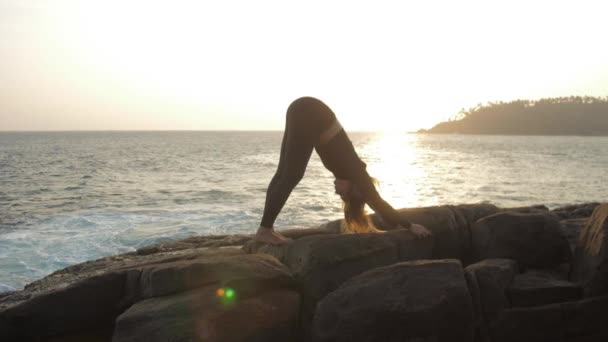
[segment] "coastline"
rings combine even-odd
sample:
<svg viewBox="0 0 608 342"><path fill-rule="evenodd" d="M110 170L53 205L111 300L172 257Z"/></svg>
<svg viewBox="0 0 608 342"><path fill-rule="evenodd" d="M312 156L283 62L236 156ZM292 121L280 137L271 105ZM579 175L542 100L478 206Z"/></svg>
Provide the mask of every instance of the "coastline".
<svg viewBox="0 0 608 342"><path fill-rule="evenodd" d="M285 341L325 341L325 336L334 340L361 318L348 310L339 315L348 319L327 331L324 321L343 308L335 302L358 288L358 279L367 279L361 284L390 281L393 276L435 278L444 286L435 290L453 293L444 299L453 304L460 303L458 316L450 316L456 325L449 323L439 331L432 316L422 323L429 335L448 330L462 341L472 341L473 335L483 331L473 319L477 298L469 277L496 267L510 273L515 282L504 291L524 291L513 298L527 305L551 305L555 301L575 301L584 307L604 302L601 297L582 295L583 286L571 283L555 297L534 302L524 290L517 287L517 277L530 277L527 268L543 269L559 278L554 281L563 283L569 276L564 263L576 265L575 250L579 235L600 206L596 203L568 206L551 210L542 205L516 208L499 208L489 203L400 209L399 213L410 220L422 223L434 232L433 238L415 239L407 230L390 230L376 214L370 217L379 228L387 230L385 234L339 234L341 221L336 220L318 227L282 231L294 241L284 246L272 246L255 243L246 235L201 236L143 247L134 252L102 258L71 266L29 284L21 291L0 293L0 335L3 339L72 338L120 341L158 341L169 338L172 324L205 324L218 341L230 338L244 342L254 334L261 336L282 336ZM236 317L262 314L271 307L277 308L282 314L268 316L267 324L251 323L245 331L225 330L224 323L245 324ZM357 305L377 311L389 303L379 299L373 302L357 295ZM216 297L219 289L235 289L236 299ZM178 333L181 337L205 340L198 332L187 329ZM386 293L388 299L404 290L379 285ZM421 310L437 310L421 293ZM487 260L506 257L516 260L494 263ZM429 283L424 286L429 296L435 291ZM542 254L526 254L529 246ZM583 334L589 327L584 325L578 333ZM513 250L513 241L523 245ZM416 292L418 287L407 287L408 291ZM395 333L410 336L407 330ZM494 234L495 238L486 240L487 234ZM383 329L365 332L373 335ZM505 237L510 243L499 245ZM158 304L166 309L157 311Z"/></svg>

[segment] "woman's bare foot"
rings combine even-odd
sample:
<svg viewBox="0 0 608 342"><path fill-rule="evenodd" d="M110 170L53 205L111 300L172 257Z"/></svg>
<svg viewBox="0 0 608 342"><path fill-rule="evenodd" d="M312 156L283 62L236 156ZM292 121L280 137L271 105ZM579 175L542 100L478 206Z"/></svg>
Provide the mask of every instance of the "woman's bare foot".
<svg viewBox="0 0 608 342"><path fill-rule="evenodd" d="M278 233L271 228L259 227L253 240L260 242L275 245L279 245L284 244L293 240Z"/></svg>

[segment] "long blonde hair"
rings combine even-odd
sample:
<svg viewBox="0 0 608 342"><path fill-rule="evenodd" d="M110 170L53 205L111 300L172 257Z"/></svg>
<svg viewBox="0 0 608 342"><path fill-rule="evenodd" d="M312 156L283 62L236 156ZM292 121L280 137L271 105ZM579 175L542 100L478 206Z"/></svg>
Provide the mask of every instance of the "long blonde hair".
<svg viewBox="0 0 608 342"><path fill-rule="evenodd" d="M366 203L363 197L356 189L356 185L353 183L353 189L347 200L343 200L343 205L344 217L345 219L341 225L341 231L345 233L360 233L383 232L376 227L367 214L365 207ZM372 182L375 187L378 183L378 180L370 176Z"/></svg>

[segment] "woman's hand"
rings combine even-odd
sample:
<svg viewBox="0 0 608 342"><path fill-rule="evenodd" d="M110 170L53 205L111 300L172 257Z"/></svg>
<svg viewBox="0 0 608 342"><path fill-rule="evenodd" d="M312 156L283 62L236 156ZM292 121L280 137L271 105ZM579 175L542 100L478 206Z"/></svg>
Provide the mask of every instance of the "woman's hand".
<svg viewBox="0 0 608 342"><path fill-rule="evenodd" d="M409 229L411 233L415 235L417 239L418 238L422 238L427 237L432 235L431 231L430 231L425 227L423 225L417 224L412 223L412 224Z"/></svg>

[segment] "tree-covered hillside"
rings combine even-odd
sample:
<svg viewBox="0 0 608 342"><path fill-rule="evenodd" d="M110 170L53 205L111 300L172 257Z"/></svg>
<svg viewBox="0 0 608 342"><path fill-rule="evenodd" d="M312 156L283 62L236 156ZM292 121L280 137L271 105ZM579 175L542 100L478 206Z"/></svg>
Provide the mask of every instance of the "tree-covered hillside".
<svg viewBox="0 0 608 342"><path fill-rule="evenodd" d="M422 130L423 133L451 133L474 134L507 134L530 135L608 135L608 98L586 97L571 97L549 98L535 101L525 100L518 100L510 102L492 102L485 105L479 105L468 110L461 110L452 120L438 124L429 130Z"/></svg>

